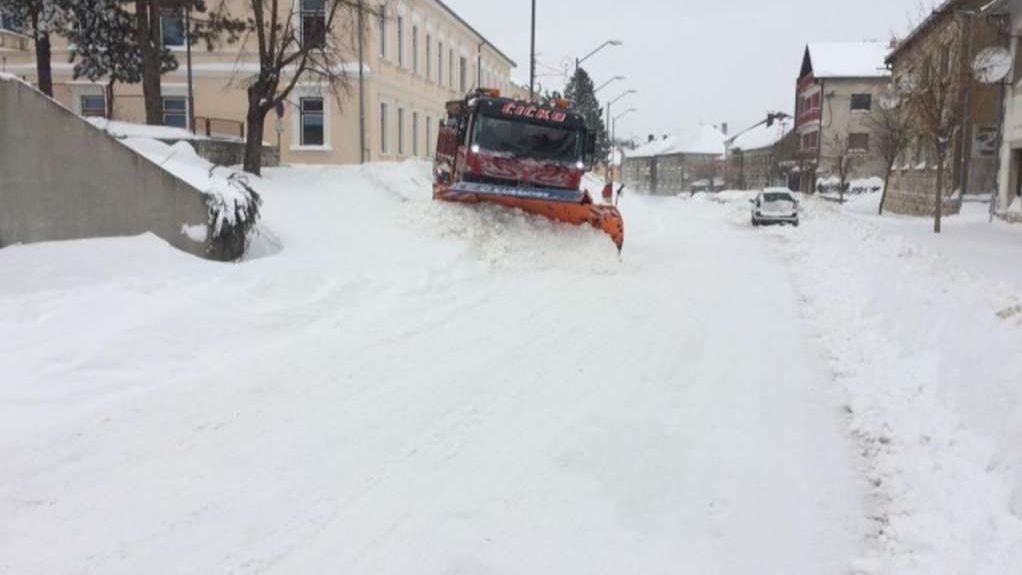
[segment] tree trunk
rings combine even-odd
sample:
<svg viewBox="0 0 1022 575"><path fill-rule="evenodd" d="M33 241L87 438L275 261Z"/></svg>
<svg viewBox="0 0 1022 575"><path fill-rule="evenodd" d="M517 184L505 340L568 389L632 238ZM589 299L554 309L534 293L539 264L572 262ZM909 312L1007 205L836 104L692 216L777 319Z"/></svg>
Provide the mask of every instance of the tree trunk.
<svg viewBox="0 0 1022 575"><path fill-rule="evenodd" d="M269 109L259 105L263 98L257 84L248 88L248 96L249 104L247 116L246 141L243 167L244 171L257 175L261 175L262 159L262 144L265 119Z"/></svg>
<svg viewBox="0 0 1022 575"><path fill-rule="evenodd" d="M50 37L48 32L39 32L37 28L35 36L35 49L38 89L49 97L53 98Z"/></svg>
<svg viewBox="0 0 1022 575"><path fill-rule="evenodd" d="M878 210L878 215L883 215L885 203L887 197L889 184L891 175L893 171L893 163L889 163L886 168L884 182L884 186L882 193Z"/></svg>
<svg viewBox="0 0 1022 575"><path fill-rule="evenodd" d="M114 99L115 95L114 90L115 81L112 77L108 83L106 90L106 114L108 120L114 120Z"/></svg>
<svg viewBox="0 0 1022 575"><path fill-rule="evenodd" d="M159 16L157 8L152 4L151 0L135 0L137 42L140 48L142 59L142 83L147 125L162 125L162 101L159 47L156 35L158 28Z"/></svg>
<svg viewBox="0 0 1022 575"><path fill-rule="evenodd" d="M937 234L941 233L942 214L943 202L943 193L942 193L944 173L944 158L938 158L937 180L936 184L935 199L934 233Z"/></svg>

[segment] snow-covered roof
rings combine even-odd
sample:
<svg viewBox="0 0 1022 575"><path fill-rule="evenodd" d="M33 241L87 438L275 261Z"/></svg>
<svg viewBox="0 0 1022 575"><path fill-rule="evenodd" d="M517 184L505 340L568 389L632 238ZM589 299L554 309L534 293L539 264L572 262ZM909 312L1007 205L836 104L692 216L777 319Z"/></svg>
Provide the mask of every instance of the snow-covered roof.
<svg viewBox="0 0 1022 575"><path fill-rule="evenodd" d="M704 125L696 129L649 142L625 155L632 158L637 158L681 154L716 155L725 154L725 135L713 126Z"/></svg>
<svg viewBox="0 0 1022 575"><path fill-rule="evenodd" d="M862 42L828 43L810 43L807 48L815 78L875 78L889 76L890 72L885 65L885 60L890 47L884 42L867 41Z"/></svg>
<svg viewBox="0 0 1022 575"><path fill-rule="evenodd" d="M731 149L750 150L755 150L770 147L774 145L784 138L792 130L792 124L791 120L774 121L770 127L765 124L761 124L745 132L734 137L731 141L730 145Z"/></svg>

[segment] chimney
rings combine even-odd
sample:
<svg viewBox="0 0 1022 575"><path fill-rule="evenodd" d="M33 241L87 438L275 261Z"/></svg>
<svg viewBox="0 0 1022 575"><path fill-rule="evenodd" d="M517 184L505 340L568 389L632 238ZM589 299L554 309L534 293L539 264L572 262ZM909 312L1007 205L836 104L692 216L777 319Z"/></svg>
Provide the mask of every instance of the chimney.
<svg viewBox="0 0 1022 575"><path fill-rule="evenodd" d="M728 124L727 122L723 122L720 129L722 133L726 136L728 135Z"/></svg>

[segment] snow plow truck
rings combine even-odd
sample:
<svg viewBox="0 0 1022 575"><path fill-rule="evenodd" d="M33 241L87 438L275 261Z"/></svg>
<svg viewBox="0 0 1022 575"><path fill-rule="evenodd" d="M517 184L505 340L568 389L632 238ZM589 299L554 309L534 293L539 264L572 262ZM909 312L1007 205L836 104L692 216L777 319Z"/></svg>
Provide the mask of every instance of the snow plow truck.
<svg viewBox="0 0 1022 575"><path fill-rule="evenodd" d="M460 100L448 102L446 106L447 117L440 125L434 163L434 200L468 203L490 202L574 225L590 225L607 233L620 251L623 245L623 221L617 207L595 203L588 192L581 190L581 178L590 169L595 151L595 136L587 130L583 116L571 110L567 101L560 101L551 106L503 98L497 90L479 89Z"/></svg>

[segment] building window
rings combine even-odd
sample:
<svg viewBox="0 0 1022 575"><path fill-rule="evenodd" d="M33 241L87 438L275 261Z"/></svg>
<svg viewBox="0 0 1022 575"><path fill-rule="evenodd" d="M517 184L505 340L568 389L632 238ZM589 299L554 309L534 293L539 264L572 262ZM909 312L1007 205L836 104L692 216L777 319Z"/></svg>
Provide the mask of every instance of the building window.
<svg viewBox="0 0 1022 575"><path fill-rule="evenodd" d="M437 75L437 83L443 85L443 51L444 51L442 42L438 42Z"/></svg>
<svg viewBox="0 0 1022 575"><path fill-rule="evenodd" d="M872 94L853 94L851 98L851 111L870 111L872 107Z"/></svg>
<svg viewBox="0 0 1022 575"><path fill-rule="evenodd" d="M419 30L418 26L413 26L412 33L412 56L413 72L418 75L420 70L419 61Z"/></svg>
<svg viewBox="0 0 1022 575"><path fill-rule="evenodd" d="M320 97L309 97L307 98L300 98L300 112L301 116L300 137L300 146L325 146L325 131L324 100Z"/></svg>
<svg viewBox="0 0 1022 575"><path fill-rule="evenodd" d="M403 156L405 153L405 108L398 108L398 118L397 116L398 124L397 126L398 130L398 136L397 140L398 144L398 154Z"/></svg>
<svg viewBox="0 0 1022 575"><path fill-rule="evenodd" d="M387 125L388 127L388 105L385 103L380 103L380 149L383 154L387 154L388 152Z"/></svg>
<svg viewBox="0 0 1022 575"><path fill-rule="evenodd" d="M185 96L169 96L163 98L163 125L168 126L177 127L187 129L188 125L187 100Z"/></svg>
<svg viewBox="0 0 1022 575"><path fill-rule="evenodd" d="M460 92L465 93L467 90L467 76L468 66L466 57L461 57L459 63L459 82Z"/></svg>
<svg viewBox="0 0 1022 575"><path fill-rule="evenodd" d="M398 56L398 64L403 67L405 64L405 53L404 30L404 19L402 16L398 16L396 21L397 31L397 38L398 46L397 44Z"/></svg>
<svg viewBox="0 0 1022 575"><path fill-rule="evenodd" d="M426 75L427 79L432 78L432 35L428 34L426 36Z"/></svg>
<svg viewBox="0 0 1022 575"><path fill-rule="evenodd" d="M387 58L387 28L385 8L381 7L381 12L379 16L378 23L379 46L380 58Z"/></svg>
<svg viewBox="0 0 1022 575"><path fill-rule="evenodd" d="M87 117L106 117L106 102L104 94L91 94L80 96L80 105L81 115Z"/></svg>
<svg viewBox="0 0 1022 575"><path fill-rule="evenodd" d="M419 138L419 116L418 112L413 112L412 117L412 155L418 157L420 153Z"/></svg>
<svg viewBox="0 0 1022 575"><path fill-rule="evenodd" d="M325 0L301 0L300 10L301 12L301 34L303 46L318 48L326 47L326 27Z"/></svg>
<svg viewBox="0 0 1022 575"><path fill-rule="evenodd" d="M849 136L849 151L867 151L869 147L869 134L865 133L851 133Z"/></svg>
<svg viewBox="0 0 1022 575"><path fill-rule="evenodd" d="M162 12L159 19L161 42L163 47L185 47L185 35L184 18L180 11L174 10Z"/></svg>
<svg viewBox="0 0 1022 575"><path fill-rule="evenodd" d="M0 10L0 29L9 30L15 32L21 32L23 29L21 22L16 15L10 13L6 13Z"/></svg>
<svg viewBox="0 0 1022 575"><path fill-rule="evenodd" d="M454 53L453 48L449 48L448 51L448 84L450 88L454 89L454 76L453 72L454 62Z"/></svg>

